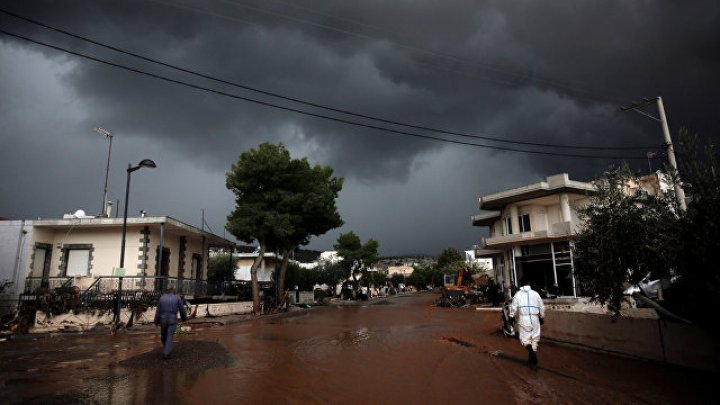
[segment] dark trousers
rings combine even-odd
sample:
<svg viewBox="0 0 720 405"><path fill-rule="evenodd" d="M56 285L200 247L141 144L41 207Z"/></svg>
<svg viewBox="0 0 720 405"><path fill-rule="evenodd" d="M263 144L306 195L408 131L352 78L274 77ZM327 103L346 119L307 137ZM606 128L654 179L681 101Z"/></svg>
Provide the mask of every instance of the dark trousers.
<svg viewBox="0 0 720 405"><path fill-rule="evenodd" d="M173 341L173 336L177 327L177 323L171 323L161 322L161 341L163 345L163 354L168 357L172 351Z"/></svg>

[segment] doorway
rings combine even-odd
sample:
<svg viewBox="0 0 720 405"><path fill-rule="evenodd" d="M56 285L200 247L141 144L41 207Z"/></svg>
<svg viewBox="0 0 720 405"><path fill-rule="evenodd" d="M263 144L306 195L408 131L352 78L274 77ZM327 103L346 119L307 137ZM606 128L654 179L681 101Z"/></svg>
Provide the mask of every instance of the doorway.
<svg viewBox="0 0 720 405"><path fill-rule="evenodd" d="M156 279L156 291L162 291L166 289L169 284L169 280L166 278L169 276L170 262L170 249L166 247L162 247L162 258L160 252L160 245L156 249L156 273L155 271L156 276L166 277L162 279Z"/></svg>

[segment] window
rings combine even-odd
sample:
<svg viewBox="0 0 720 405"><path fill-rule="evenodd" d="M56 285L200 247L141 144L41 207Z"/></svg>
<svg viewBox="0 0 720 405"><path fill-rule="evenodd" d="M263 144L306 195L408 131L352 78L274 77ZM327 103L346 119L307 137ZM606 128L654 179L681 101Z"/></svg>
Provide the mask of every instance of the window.
<svg viewBox="0 0 720 405"><path fill-rule="evenodd" d="M531 230L530 222L530 218L529 214L524 214L519 216L519 222L520 232L530 232Z"/></svg>
<svg viewBox="0 0 720 405"><path fill-rule="evenodd" d="M506 218L505 219L505 227L506 235L509 235L513 233L512 226L512 222L510 217Z"/></svg>
<svg viewBox="0 0 720 405"><path fill-rule="evenodd" d="M66 255L67 255L66 264L66 277L79 276L86 276L89 274L90 254L90 249L68 249Z"/></svg>

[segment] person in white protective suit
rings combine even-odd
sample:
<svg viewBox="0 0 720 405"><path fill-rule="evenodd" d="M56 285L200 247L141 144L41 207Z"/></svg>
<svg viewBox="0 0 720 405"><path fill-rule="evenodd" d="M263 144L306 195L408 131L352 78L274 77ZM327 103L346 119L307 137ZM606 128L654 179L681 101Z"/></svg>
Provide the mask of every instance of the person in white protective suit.
<svg viewBox="0 0 720 405"><path fill-rule="evenodd" d="M512 300L510 308L510 317L516 319L517 325L517 330L521 344L528 350L528 362L532 365L536 365L538 361L537 356L538 343L540 339L541 330L541 326L544 322L545 310L543 302L539 294L531 288L529 284L522 282L523 286L517 291Z"/></svg>

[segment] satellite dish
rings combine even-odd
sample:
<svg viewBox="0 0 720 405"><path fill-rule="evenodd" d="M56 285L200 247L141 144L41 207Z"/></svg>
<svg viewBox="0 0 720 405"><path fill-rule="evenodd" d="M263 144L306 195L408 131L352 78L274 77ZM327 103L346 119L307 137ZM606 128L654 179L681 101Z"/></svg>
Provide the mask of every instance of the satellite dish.
<svg viewBox="0 0 720 405"><path fill-rule="evenodd" d="M84 210L80 209L78 209L78 210L74 212L73 216L77 218L82 218L86 217L86 214Z"/></svg>

